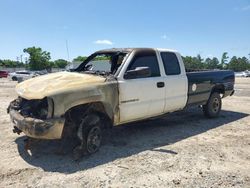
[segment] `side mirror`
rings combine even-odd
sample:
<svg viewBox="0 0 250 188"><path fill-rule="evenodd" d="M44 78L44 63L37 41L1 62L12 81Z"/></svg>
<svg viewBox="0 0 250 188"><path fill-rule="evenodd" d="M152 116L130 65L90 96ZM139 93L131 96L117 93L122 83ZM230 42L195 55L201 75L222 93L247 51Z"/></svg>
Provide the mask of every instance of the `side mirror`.
<svg viewBox="0 0 250 188"><path fill-rule="evenodd" d="M151 75L151 71L149 67L137 67L137 68L133 70L129 70L124 74L124 78L127 79L143 78L150 77Z"/></svg>

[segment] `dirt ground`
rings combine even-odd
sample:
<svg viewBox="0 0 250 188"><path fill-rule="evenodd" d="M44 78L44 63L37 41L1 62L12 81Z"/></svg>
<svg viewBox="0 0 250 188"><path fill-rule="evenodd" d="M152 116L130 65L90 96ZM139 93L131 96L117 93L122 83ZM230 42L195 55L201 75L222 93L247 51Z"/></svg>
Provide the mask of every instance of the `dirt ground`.
<svg viewBox="0 0 250 188"><path fill-rule="evenodd" d="M23 142L25 135L12 134L12 124L6 111L9 102L16 97L14 89L16 83L2 78L0 84L0 187L119 187L250 187L250 78L236 78L236 91L234 96L223 99L223 109L219 118L215 119L206 119L199 108L190 109L180 112L170 114L163 118L155 120L151 120L130 125L115 127L104 139L102 147L98 153L84 158L79 162L74 162L70 153L66 155L55 154L59 147L60 141L41 141L34 146L31 151L25 151Z"/></svg>

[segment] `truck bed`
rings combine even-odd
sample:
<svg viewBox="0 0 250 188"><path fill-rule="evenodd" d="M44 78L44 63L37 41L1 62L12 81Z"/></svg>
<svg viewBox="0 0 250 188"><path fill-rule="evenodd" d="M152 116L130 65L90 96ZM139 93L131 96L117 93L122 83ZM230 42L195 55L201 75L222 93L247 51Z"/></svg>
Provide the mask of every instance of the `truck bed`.
<svg viewBox="0 0 250 188"><path fill-rule="evenodd" d="M205 104L216 85L217 90L223 91L223 97L225 97L233 94L235 77L234 72L229 70L214 70L212 71L202 71L188 72L186 73L188 80L188 98L187 105L200 104Z"/></svg>

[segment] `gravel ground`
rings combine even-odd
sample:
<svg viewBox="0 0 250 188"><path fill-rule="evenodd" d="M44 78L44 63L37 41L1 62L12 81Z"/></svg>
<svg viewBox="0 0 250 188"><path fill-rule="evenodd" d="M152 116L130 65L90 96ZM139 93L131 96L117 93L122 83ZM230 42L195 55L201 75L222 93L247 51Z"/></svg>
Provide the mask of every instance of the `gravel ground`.
<svg viewBox="0 0 250 188"><path fill-rule="evenodd" d="M25 135L12 134L12 124L9 119L6 109L10 101L17 97L13 88L17 83L0 78L0 124L1 128L0 135L0 187L119 187L250 187L250 78L236 78L236 91L234 96L223 99L223 109L219 118L213 119L206 119L199 108L188 109L184 111L170 114L163 118L113 128L104 138L103 145L98 153L84 158L79 162L73 162L71 154L61 155L55 153L60 145L60 141L40 141L33 146L31 151L25 151L23 142Z"/></svg>

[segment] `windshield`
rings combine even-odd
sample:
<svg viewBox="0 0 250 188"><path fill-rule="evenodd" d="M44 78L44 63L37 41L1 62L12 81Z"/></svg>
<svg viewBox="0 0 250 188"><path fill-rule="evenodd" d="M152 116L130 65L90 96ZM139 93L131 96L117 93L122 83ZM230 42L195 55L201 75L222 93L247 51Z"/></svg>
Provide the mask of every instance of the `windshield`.
<svg viewBox="0 0 250 188"><path fill-rule="evenodd" d="M97 71L102 71L109 72L111 69L111 56L105 55L106 54L101 54L96 56L86 64L85 67L88 67L88 70Z"/></svg>
<svg viewBox="0 0 250 188"><path fill-rule="evenodd" d="M100 53L94 54L87 58L87 60L81 65L77 68L77 71L89 73L96 74L104 75L115 74L118 69L123 62L125 57L127 54L128 53L120 52L114 52L110 53Z"/></svg>

